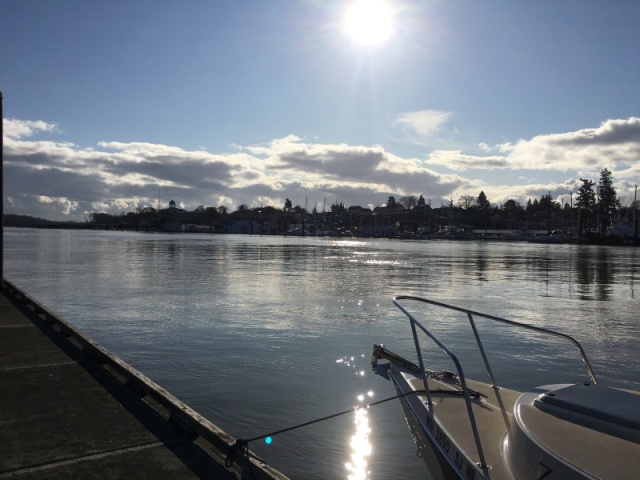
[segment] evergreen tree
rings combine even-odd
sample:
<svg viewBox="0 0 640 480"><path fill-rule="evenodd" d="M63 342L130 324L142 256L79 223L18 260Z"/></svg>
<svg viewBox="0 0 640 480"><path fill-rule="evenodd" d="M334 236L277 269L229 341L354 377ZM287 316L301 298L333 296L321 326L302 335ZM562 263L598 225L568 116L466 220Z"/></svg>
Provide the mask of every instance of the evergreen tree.
<svg viewBox="0 0 640 480"><path fill-rule="evenodd" d="M538 199L536 199L538 198L534 199L532 205L532 209L531 209L533 214L538 213L536 212L540 211L540 205Z"/></svg>
<svg viewBox="0 0 640 480"><path fill-rule="evenodd" d="M513 199L509 199L503 204L502 209L506 215L508 220L508 228L513 228L517 221L521 219L524 213L524 209L517 201Z"/></svg>
<svg viewBox="0 0 640 480"><path fill-rule="evenodd" d="M477 200L477 204L480 209L484 211L488 211L490 209L491 205L483 191L481 191L479 195Z"/></svg>
<svg viewBox="0 0 640 480"><path fill-rule="evenodd" d="M345 203L340 202L340 203L335 202L337 203L331 205L331 212L334 213L343 213L347 211L347 209L344 204Z"/></svg>
<svg viewBox="0 0 640 480"><path fill-rule="evenodd" d="M579 230L582 231L583 229L590 230L592 220L596 205L596 201L594 189L594 182L590 180L581 178L580 180L584 183L579 188L578 193L577 204L579 211Z"/></svg>
<svg viewBox="0 0 640 480"><path fill-rule="evenodd" d="M539 210L543 212L550 212L552 209L552 199L550 194L545 195L541 196L539 203Z"/></svg>
<svg viewBox="0 0 640 480"><path fill-rule="evenodd" d="M488 218L490 214L491 205L483 191L481 191L478 197L477 202L477 206L480 211L480 219L484 228L487 228L487 224Z"/></svg>
<svg viewBox="0 0 640 480"><path fill-rule="evenodd" d="M604 232L609 224L611 219L615 216L620 206L620 201L618 200L616 191L612 184L612 173L606 168L600 172L599 195L599 199L598 208L600 225L600 231Z"/></svg>
<svg viewBox="0 0 640 480"><path fill-rule="evenodd" d="M535 213L532 201L530 198L527 201L525 211L528 216L534 215L532 214Z"/></svg>

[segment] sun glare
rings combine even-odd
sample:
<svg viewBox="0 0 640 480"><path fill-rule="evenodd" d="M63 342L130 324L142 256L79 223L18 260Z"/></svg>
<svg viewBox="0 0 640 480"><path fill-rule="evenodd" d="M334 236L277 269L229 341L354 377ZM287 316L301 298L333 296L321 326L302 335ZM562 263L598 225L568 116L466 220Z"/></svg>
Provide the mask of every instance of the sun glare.
<svg viewBox="0 0 640 480"><path fill-rule="evenodd" d="M389 5L383 0L357 0L347 9L345 17L345 27L350 36L358 43L365 46L375 46L383 43L393 34L393 13Z"/></svg>

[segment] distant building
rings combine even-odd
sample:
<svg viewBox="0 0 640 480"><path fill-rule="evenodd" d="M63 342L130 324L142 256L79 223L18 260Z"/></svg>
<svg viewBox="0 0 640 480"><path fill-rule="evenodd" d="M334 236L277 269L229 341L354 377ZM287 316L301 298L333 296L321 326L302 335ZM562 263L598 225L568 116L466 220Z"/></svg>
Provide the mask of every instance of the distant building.
<svg viewBox="0 0 640 480"><path fill-rule="evenodd" d="M175 232L184 231L184 224L193 224L193 214L177 207L175 201L171 200L169 203L169 208L158 210L158 218L160 223L166 231Z"/></svg>
<svg viewBox="0 0 640 480"><path fill-rule="evenodd" d="M240 220L236 221L231 221L226 224L223 228L222 233L258 234L262 232L261 224L257 222L249 220Z"/></svg>
<svg viewBox="0 0 640 480"><path fill-rule="evenodd" d="M395 236L396 232L395 228L393 226L377 225L364 225L361 227L360 234L363 237L376 237L389 238Z"/></svg>
<svg viewBox="0 0 640 480"><path fill-rule="evenodd" d="M359 206L351 206L346 210L350 213L356 213L371 214L372 210L368 208L366 208Z"/></svg>

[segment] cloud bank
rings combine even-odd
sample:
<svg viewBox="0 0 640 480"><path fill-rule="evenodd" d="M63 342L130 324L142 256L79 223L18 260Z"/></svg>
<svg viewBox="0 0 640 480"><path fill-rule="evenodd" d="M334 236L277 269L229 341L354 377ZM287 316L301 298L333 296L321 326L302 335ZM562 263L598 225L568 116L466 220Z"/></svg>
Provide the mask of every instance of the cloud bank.
<svg viewBox="0 0 640 480"><path fill-rule="evenodd" d="M528 140L521 139L513 144L509 143L496 145L492 147L482 143L481 149L488 154L495 152L495 155L479 156L466 155L461 152L437 151L429 155L429 164L444 166L455 171L463 171L469 169L505 169L516 170L520 169L539 170L574 171L592 173L594 169L608 168L616 171L633 168L637 177L637 162L640 158L640 118L633 117L626 120L607 120L596 128L587 128L572 132L537 136Z"/></svg>
<svg viewBox="0 0 640 480"><path fill-rule="evenodd" d="M576 190L581 177L597 179L602 168L610 168L623 204L631 202L633 188L640 175L640 118L608 120L597 127L541 136L493 146L479 144L480 155L454 150L434 150L416 158L399 156L380 145L367 146L310 142L293 134L261 144L229 147L230 152L212 153L202 150L186 150L176 146L138 142L103 141L90 148L48 138L61 135L57 125L41 121L4 119L4 150L5 212L55 219L85 220L91 212L122 213L149 206L165 208L172 199L189 210L200 206L226 206L233 210L242 204L252 207L267 205L282 207L286 198L310 209L338 201L348 205L374 206L385 203L389 196L422 195L436 206L462 195L477 195L482 189L493 204L499 204L511 198L521 201L551 192L554 198ZM417 135L430 136L452 116L447 113L428 110L397 115L392 123ZM495 182L496 172L511 174L508 182Z"/></svg>

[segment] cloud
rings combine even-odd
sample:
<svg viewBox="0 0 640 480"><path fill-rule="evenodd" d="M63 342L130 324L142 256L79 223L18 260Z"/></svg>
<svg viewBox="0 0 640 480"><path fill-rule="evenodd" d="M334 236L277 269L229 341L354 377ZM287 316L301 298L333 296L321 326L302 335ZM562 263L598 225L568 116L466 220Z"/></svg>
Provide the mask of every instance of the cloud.
<svg viewBox="0 0 640 480"><path fill-rule="evenodd" d="M273 168L292 171L303 171L329 178L346 180L361 179L376 171L381 165L385 158L385 152L380 148L351 148L345 145L340 146L326 145L301 146L297 150L279 154Z"/></svg>
<svg viewBox="0 0 640 480"><path fill-rule="evenodd" d="M632 118L626 120L608 120L597 127L570 132L538 136L493 146L481 143L478 155L457 150L437 150L425 153L422 158L398 155L379 145L370 146L326 143L290 135L253 145L236 145L227 153L213 153L153 143L105 141L90 148L82 148L72 143L38 139L36 135L58 133L56 125L38 121L11 121L11 133L6 136L4 165L6 212L60 219L84 220L90 212L122 213L149 206L165 208L170 199L192 210L199 205L212 206L224 205L233 210L243 203L253 208L262 205L282 206L286 197L301 205L340 201L348 205L383 204L389 196L422 195L436 204L483 191L494 205L511 198L525 201L546 194L565 195L575 188L581 176L596 178L603 167L613 171L619 193L630 191L640 175L640 119ZM496 178L500 172L511 177L508 181ZM559 178L550 180L553 171Z"/></svg>
<svg viewBox="0 0 640 480"><path fill-rule="evenodd" d="M457 151L434 151L427 156L427 164L443 166L459 172L469 169L547 170L564 171L576 171L580 174L590 174L603 168L622 170L632 168L640 157L640 118L632 117L626 120L607 120L596 128L587 128L572 132L536 136L528 140L522 139L513 144L502 144L491 147L485 143L480 145L480 149L486 153L496 152L503 155L467 155ZM635 166L632 174L638 173Z"/></svg>
<svg viewBox="0 0 640 480"><path fill-rule="evenodd" d="M476 156L464 154L460 151L442 150L437 150L428 155L426 162L427 164L440 165L444 166L453 171L462 171L473 168L484 169L501 169L510 167L507 157L495 156Z"/></svg>
<svg viewBox="0 0 640 480"><path fill-rule="evenodd" d="M453 113L434 110L423 110L421 111L407 112L398 114L393 121L393 126L399 126L404 129L414 132L421 136L429 136L433 134L443 125L448 122Z"/></svg>
<svg viewBox="0 0 640 480"><path fill-rule="evenodd" d="M201 150L191 151L173 146L140 142L99 142L95 148L81 148L71 143L25 139L26 133L21 137L14 135L6 142L5 171L9 186L6 194L12 198L10 212L52 218L52 210L57 209L58 218L71 216L82 220L91 212L120 213L149 205L162 208L172 199L191 210L199 205L216 206L224 202L232 209L243 203L249 206L270 205L281 206L286 198L298 199L313 198L314 202L328 198L350 204L366 204L385 200L390 195L421 194L426 184L434 192L444 192L463 184L465 180L449 175L440 175L426 168L419 159L396 156L380 146L354 146L343 144L308 143L293 134L260 145L236 146L230 153L214 154ZM21 125L39 125L39 122L22 122Z"/></svg>
<svg viewBox="0 0 640 480"><path fill-rule="evenodd" d="M271 141L270 146L246 147L250 151L265 156L268 168L272 175L278 174L281 180L297 180L309 188L355 188L367 189L372 197L377 192L400 192L404 194L415 193L426 185L438 185L441 181L440 175L424 167L419 159L403 158L392 154L380 146L365 147L342 144L322 144L306 143L294 135Z"/></svg>
<svg viewBox="0 0 640 480"><path fill-rule="evenodd" d="M4 134L7 138L16 140L27 137L31 137L39 132L52 132L57 130L57 125L41 121L30 121L10 119L4 119L3 124Z"/></svg>
<svg viewBox="0 0 640 480"><path fill-rule="evenodd" d="M597 128L589 128L569 133L551 136L552 141L558 145L577 145L602 146L607 147L613 145L619 146L624 145L633 145L637 146L640 142L640 118L636 117L632 117L626 120L608 120L604 122Z"/></svg>
<svg viewBox="0 0 640 480"><path fill-rule="evenodd" d="M54 205L58 207L63 215L68 215L75 211L79 207L79 202L75 201L71 201L65 197L54 198L43 196L36 196L37 200L42 204L49 205Z"/></svg>

